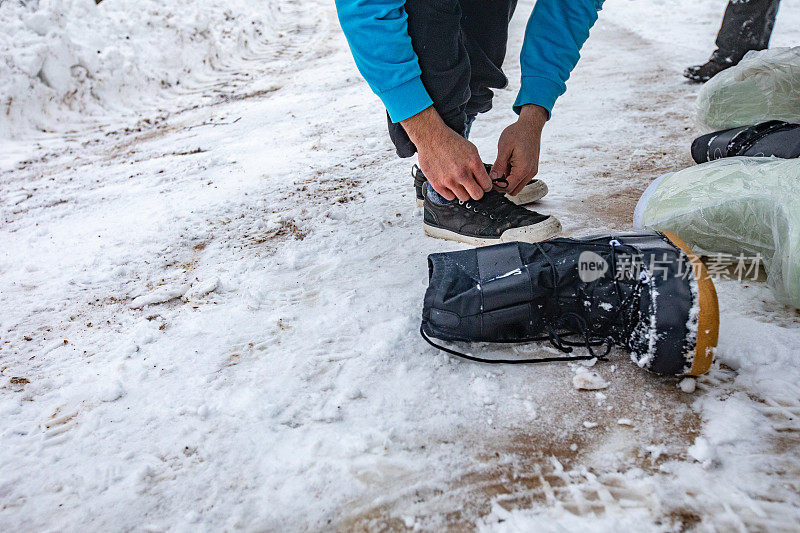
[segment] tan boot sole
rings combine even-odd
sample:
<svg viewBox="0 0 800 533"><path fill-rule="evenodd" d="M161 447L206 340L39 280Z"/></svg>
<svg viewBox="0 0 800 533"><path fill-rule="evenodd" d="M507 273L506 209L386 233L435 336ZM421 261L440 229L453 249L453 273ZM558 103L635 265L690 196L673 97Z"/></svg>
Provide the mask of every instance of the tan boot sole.
<svg viewBox="0 0 800 533"><path fill-rule="evenodd" d="M680 248L690 259L696 278L699 296L699 307L698 326L695 353L689 374L696 376L706 373L710 367L718 341L719 327L719 309L717 296L714 285L704 265L684 241L672 232L664 231L662 233L674 244Z"/></svg>

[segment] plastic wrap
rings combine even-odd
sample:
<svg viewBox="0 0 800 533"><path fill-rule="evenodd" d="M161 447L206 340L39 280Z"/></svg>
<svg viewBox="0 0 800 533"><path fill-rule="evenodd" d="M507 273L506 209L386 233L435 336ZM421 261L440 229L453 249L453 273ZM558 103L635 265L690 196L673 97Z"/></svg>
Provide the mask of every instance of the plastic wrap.
<svg viewBox="0 0 800 533"><path fill-rule="evenodd" d="M672 231L689 244L698 255L730 254L734 257L762 262L767 272L767 282L779 301L800 308L800 159L785 160L772 158L735 157L706 163L663 176L650 185L638 203L634 216L634 227Z"/></svg>
<svg viewBox="0 0 800 533"><path fill-rule="evenodd" d="M769 120L781 120L795 123L800 122L800 47L778 48L756 52L749 52L739 64L716 75L704 85L699 94L696 103L697 118L701 125L710 131L755 124Z"/></svg>

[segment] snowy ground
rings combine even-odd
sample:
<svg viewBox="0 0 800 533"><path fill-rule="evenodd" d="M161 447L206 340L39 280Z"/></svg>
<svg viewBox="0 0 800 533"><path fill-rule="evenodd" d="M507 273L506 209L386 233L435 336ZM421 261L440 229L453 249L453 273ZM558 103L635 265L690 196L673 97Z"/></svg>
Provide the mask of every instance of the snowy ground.
<svg viewBox="0 0 800 533"><path fill-rule="evenodd" d="M409 177L410 161L397 160L385 133L385 115L352 64L330 1L231 3L229 30L239 31L251 8L261 30L226 42L221 52L182 57L182 68L203 63L177 85L104 85L105 59L80 87L106 87L102 94L87 90L66 103L39 104L57 93L38 87L33 65L31 89L16 85L24 104L2 119L0 174L0 530L273 530L477 527L489 530L796 530L800 515L800 319L796 311L777 305L763 283L718 283L722 316L718 366L689 394L676 381L645 374L620 353L595 369L611 384L600 393L573 390L570 366L488 367L448 359L427 347L417 334L428 253L459 247L424 237ZM681 69L708 56L724 3L710 0L615 0L603 12L568 88L545 131L541 173L552 191L539 209L557 214L569 235L630 228L633 206L643 188L659 174L691 164L687 147L697 132L690 111L698 87L683 82ZM120 55L155 54L124 66L157 76L181 31L214 41L214 16L226 2L205 0L209 20L150 13L154 24L182 20L158 47L139 31L131 45L115 42ZM498 94L494 110L475 124L473 137L487 160L492 160L497 134L510 120L516 83ZM788 2L776 28L773 45L796 44L800 38L800 13ZM521 2L513 27L507 72L513 81L520 75L516 55L531 2ZM136 2L107 0L99 6L117 17ZM0 3L0 21L9 29L10 12Z"/></svg>

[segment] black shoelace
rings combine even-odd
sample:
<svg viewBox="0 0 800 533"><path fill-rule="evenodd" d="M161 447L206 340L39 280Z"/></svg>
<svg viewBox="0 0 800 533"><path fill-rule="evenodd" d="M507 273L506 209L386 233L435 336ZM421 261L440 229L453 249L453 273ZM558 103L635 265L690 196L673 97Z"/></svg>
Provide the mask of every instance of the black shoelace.
<svg viewBox="0 0 800 533"><path fill-rule="evenodd" d="M520 215L531 216L540 215L537 212L518 206L506 198L504 193L493 190L488 192L479 200L469 200L465 202L459 201L458 203L467 209L484 216L492 220L496 220L500 222L513 222L513 218Z"/></svg>

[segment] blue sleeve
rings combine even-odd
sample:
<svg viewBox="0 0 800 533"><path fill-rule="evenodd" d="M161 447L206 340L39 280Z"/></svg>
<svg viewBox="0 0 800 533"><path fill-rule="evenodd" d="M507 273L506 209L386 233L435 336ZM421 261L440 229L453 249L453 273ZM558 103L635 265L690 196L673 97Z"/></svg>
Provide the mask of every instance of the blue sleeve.
<svg viewBox="0 0 800 533"><path fill-rule="evenodd" d="M433 104L420 79L421 71L407 31L407 16L404 9L404 0L335 0L340 23L352 52L357 67L371 88L381 99L393 122L399 122L414 115Z"/></svg>
<svg viewBox="0 0 800 533"><path fill-rule="evenodd" d="M597 12L602 8L603 0L537 0L532 14L527 25L521 55L521 87L514 105L514 111L519 114L522 104L536 104L546 109L550 115L556 99L566 91L566 83L571 72L579 60L581 47L589 36L589 31L598 18Z"/></svg>

